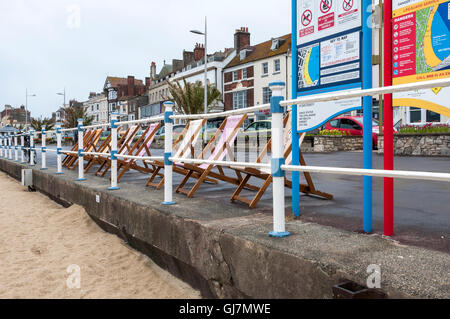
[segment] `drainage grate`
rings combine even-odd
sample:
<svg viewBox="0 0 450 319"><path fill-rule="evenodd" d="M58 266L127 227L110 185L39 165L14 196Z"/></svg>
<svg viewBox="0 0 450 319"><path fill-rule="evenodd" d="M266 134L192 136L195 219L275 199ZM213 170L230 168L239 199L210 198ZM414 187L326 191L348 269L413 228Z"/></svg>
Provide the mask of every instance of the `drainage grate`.
<svg viewBox="0 0 450 319"><path fill-rule="evenodd" d="M352 281L348 281L343 283L333 286L333 291L334 299L385 299L386 297L385 293L378 289L371 289L360 285Z"/></svg>

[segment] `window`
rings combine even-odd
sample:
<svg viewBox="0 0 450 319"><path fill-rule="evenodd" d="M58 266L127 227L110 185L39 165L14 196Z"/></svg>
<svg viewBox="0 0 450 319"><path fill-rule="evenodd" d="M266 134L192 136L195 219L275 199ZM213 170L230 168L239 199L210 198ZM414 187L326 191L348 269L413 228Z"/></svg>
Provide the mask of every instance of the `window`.
<svg viewBox="0 0 450 319"><path fill-rule="evenodd" d="M238 71L233 71L233 81L238 81Z"/></svg>
<svg viewBox="0 0 450 319"><path fill-rule="evenodd" d="M280 64L280 60L278 59L274 61L274 72L280 72L281 68Z"/></svg>
<svg viewBox="0 0 450 319"><path fill-rule="evenodd" d="M418 108L411 107L410 110L410 122L413 123L421 123L422 119L421 118L421 110L422 109Z"/></svg>
<svg viewBox="0 0 450 319"><path fill-rule="evenodd" d="M340 122L340 128L343 129L349 129L360 130L362 129L360 125L355 122L349 119L341 119Z"/></svg>
<svg viewBox="0 0 450 319"><path fill-rule="evenodd" d="M263 90L263 104L267 104L270 103L270 99L272 95L272 93L269 87L264 87Z"/></svg>
<svg viewBox="0 0 450 319"><path fill-rule="evenodd" d="M233 92L233 109L239 109L247 107L247 92L245 91L240 91L238 92Z"/></svg>
<svg viewBox="0 0 450 319"><path fill-rule="evenodd" d="M334 128L338 128L338 120L334 120L330 121L330 126Z"/></svg>
<svg viewBox="0 0 450 319"><path fill-rule="evenodd" d="M441 117L440 114L430 111L427 110L426 113L426 121L429 122L439 122L441 121Z"/></svg>
<svg viewBox="0 0 450 319"><path fill-rule="evenodd" d="M242 71L242 77L243 79L247 79L247 70L245 67Z"/></svg>
<svg viewBox="0 0 450 319"><path fill-rule="evenodd" d="M263 63L262 66L262 72L263 76L266 75L268 75L269 72L268 67L268 63Z"/></svg>

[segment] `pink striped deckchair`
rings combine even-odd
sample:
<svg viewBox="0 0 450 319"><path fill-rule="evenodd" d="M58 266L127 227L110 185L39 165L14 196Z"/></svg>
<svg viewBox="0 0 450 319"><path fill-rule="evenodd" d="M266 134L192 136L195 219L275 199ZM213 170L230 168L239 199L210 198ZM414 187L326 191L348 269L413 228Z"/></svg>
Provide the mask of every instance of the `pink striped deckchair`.
<svg viewBox="0 0 450 319"><path fill-rule="evenodd" d="M213 137L206 146L199 158L203 159L210 153L208 160L215 161L223 161L228 153L229 158L234 162L234 155L232 150L232 146L237 137L240 128L243 124L247 117L246 113L244 115L231 116L226 118ZM235 170L237 176L236 178L230 177L225 174L221 165L211 164L201 164L175 163L175 165L189 171L176 190L177 193L182 193L188 196L189 198L193 197L195 193L204 181L209 177L237 185L240 185L242 178L240 172ZM191 177L192 178L198 179L191 189L185 189L183 188ZM255 186L247 185L245 186L251 189L257 189ZM217 168L219 172L217 173L212 171L213 168ZM217 140L217 143L214 147L214 145Z"/></svg>
<svg viewBox="0 0 450 319"><path fill-rule="evenodd" d="M194 146L197 142L200 136L201 130L206 122L206 118L202 120L198 120L190 121L187 125L184 130L178 138L173 144L174 156L176 158L189 158L189 155L193 159L195 155L194 150ZM154 182L155 178L159 175L160 170L164 169L164 162L159 161L155 161L151 163L156 168L155 170L147 182L146 186L151 186L160 189L163 187L165 180L163 176L159 183ZM181 163L177 166L173 166L173 171L180 174L184 176L188 174L187 170L181 167ZM217 183L217 180L208 179L209 182Z"/></svg>

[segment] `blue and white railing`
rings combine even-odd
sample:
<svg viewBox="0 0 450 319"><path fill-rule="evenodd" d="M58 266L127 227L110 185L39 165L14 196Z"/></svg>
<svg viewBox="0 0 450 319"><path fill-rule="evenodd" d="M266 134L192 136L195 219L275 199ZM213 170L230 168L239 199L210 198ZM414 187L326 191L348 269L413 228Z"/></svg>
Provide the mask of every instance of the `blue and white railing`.
<svg viewBox="0 0 450 319"><path fill-rule="evenodd" d="M273 230L269 236L284 237L290 234L286 231L285 218L285 199L284 176L289 171L331 174L382 177L450 182L450 173L440 173L350 168L306 166L285 165L283 150L283 114L286 108L293 105L301 105L305 104L358 97L373 96L416 90L450 86L450 79L444 79L425 82L370 89L309 96L285 101L282 94L285 84L280 82L272 83L270 87L272 94L271 103L263 105L218 113L193 115L173 115L173 102L166 102L164 117L150 118L132 121L118 122L118 114L113 114L110 123L87 126L84 126L80 119L77 128L62 129L58 122L55 131L42 131L36 133L42 135L41 159L42 163L42 169L46 169L46 152L55 150L57 154L57 174L62 174L62 150L61 141L63 132L72 131L78 131L78 152L64 151L64 153L78 156L78 181L84 181L84 155L99 156L111 158L111 184L108 189L112 191L120 189L117 182L117 159L133 159L145 161L164 161L165 170L164 205L170 205L175 204L173 200L173 180L172 175L174 162L197 164L212 164L224 166L245 167L260 169L270 169L273 177ZM174 120L183 120L212 119L242 114L250 114L270 108L272 119L272 158L271 163L255 163L232 161L215 161L203 159L197 159L177 158L172 156L173 126ZM118 154L118 127L124 125L150 123L164 121L165 129L165 140L164 157L144 157ZM102 127L111 127L111 153L85 152L83 143L84 131ZM12 159L12 135L2 135L0 139L0 157ZM45 136L51 132L57 133L57 150L46 149ZM34 143L33 138L35 134L31 130L30 150L34 150ZM21 137L22 162L23 158L24 143L23 134L19 134ZM33 163L34 152L30 152L31 163ZM16 137L14 141L16 150L19 150Z"/></svg>

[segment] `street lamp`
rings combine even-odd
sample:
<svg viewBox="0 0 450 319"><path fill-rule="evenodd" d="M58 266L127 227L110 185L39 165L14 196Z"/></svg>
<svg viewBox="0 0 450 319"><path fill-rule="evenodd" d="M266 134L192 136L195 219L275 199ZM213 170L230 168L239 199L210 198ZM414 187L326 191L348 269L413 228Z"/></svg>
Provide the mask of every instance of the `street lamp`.
<svg viewBox="0 0 450 319"><path fill-rule="evenodd" d="M27 128L28 124L28 97L36 97L36 94L28 94L28 90L26 88L26 106L25 104L26 115L25 128Z"/></svg>
<svg viewBox="0 0 450 319"><path fill-rule="evenodd" d="M56 93L57 95L64 96L64 102L63 107L65 107L66 101L66 94L65 87L63 93Z"/></svg>
<svg viewBox="0 0 450 319"><path fill-rule="evenodd" d="M189 32L199 35L204 35L205 39L205 55L204 53L205 58L205 62L204 87L204 91L205 89L204 96L204 113L206 116L207 112L207 108L208 104L207 97L207 50L207 17L205 17L205 31L203 32L196 30L192 30ZM206 133L207 128L207 124L205 123L203 136L204 144L205 146L207 143L207 131Z"/></svg>

